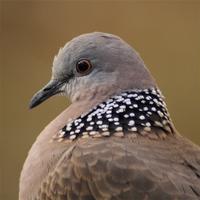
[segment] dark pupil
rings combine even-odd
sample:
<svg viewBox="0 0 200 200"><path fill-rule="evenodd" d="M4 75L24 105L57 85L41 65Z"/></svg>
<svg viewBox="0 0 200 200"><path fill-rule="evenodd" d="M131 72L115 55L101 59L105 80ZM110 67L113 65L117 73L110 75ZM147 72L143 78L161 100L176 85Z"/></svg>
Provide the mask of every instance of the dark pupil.
<svg viewBox="0 0 200 200"><path fill-rule="evenodd" d="M84 72L88 70L89 66L87 62L83 61L82 61L78 63L78 68L80 72Z"/></svg>

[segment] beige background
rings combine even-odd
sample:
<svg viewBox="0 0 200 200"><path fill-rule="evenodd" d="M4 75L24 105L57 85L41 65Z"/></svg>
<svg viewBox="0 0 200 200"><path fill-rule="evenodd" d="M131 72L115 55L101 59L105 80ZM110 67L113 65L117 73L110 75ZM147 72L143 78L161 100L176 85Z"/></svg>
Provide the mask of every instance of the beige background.
<svg viewBox="0 0 200 200"><path fill-rule="evenodd" d="M0 22L1 27L0 32L1 62L0 66L1 90L0 106L1 120L1 141L0 148L1 156L0 199L5 200L12 200L17 199L19 174L28 151L38 134L44 127L51 120L68 105L68 101L63 97L55 97L33 110L29 111L27 106L32 95L46 83L50 77L52 61L54 56L60 47L73 37L83 33L95 31L101 31L113 33L118 35L128 42L138 50L155 77L166 98L171 115L178 130L197 144L200 144L200 50L200 1L187 0L189 1L152 0L140 1L47 1L4 1L0 0Z"/></svg>

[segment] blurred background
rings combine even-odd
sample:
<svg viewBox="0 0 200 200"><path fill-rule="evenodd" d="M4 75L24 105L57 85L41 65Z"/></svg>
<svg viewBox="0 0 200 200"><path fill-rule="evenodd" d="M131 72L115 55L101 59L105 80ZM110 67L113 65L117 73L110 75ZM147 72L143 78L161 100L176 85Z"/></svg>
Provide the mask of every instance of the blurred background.
<svg viewBox="0 0 200 200"><path fill-rule="evenodd" d="M185 1L156 0L126 1L37 1L4 1L0 0L0 54L1 58L0 69L1 90L0 107L0 128L1 140L0 149L1 154L0 167L0 200L13 200L18 198L18 185L20 172L29 149L42 129L68 105L69 101L63 97L56 97L52 98L33 110L28 109L29 101L33 94L47 82L51 75L51 67L54 56L63 45L72 38L83 33L98 31L109 32L120 36L134 47L141 55L157 81L165 96L172 119L180 133L200 145L200 132L199 128L200 118L200 1L189 0Z"/></svg>

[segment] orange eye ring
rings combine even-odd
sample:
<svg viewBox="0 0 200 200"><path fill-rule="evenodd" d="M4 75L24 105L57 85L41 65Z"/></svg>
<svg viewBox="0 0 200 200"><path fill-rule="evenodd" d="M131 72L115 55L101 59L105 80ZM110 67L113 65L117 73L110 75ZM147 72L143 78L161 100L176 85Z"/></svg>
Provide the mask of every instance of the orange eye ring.
<svg viewBox="0 0 200 200"><path fill-rule="evenodd" d="M92 69L92 65L89 60L85 59L81 59L83 60L79 60L76 65L76 70L80 75L84 75L88 74L91 70Z"/></svg>

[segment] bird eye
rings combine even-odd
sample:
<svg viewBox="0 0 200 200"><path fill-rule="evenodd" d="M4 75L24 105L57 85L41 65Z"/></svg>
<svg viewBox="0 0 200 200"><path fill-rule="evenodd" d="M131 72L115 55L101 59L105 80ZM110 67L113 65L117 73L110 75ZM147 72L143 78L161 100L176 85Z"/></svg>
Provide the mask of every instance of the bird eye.
<svg viewBox="0 0 200 200"><path fill-rule="evenodd" d="M90 63L91 62L85 59L78 61L76 65L76 70L79 74L84 75L88 74L91 70L92 68L92 64Z"/></svg>

